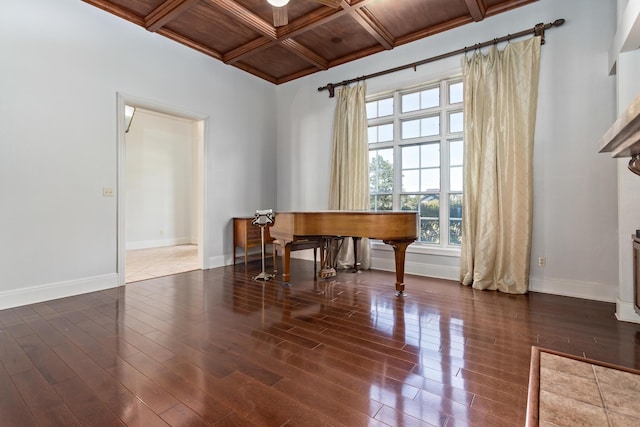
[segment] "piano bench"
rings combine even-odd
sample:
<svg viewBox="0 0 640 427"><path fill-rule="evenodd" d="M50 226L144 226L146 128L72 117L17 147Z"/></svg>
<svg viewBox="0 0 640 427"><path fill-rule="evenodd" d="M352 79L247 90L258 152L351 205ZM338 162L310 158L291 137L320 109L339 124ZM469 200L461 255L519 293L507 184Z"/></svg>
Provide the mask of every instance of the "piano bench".
<svg viewBox="0 0 640 427"><path fill-rule="evenodd" d="M314 279L317 274L317 249L321 248L321 240L308 239L306 240L297 240L290 243L290 251L313 249L314 263ZM282 242L279 240L275 240L272 242L273 246L273 254L274 276L277 272L277 259L278 247L282 247Z"/></svg>

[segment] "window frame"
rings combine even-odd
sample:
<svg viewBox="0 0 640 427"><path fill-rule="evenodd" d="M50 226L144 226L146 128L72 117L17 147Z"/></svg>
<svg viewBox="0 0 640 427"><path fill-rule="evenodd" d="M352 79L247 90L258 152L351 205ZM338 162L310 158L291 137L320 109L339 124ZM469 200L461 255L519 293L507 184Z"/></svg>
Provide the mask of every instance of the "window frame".
<svg viewBox="0 0 640 427"><path fill-rule="evenodd" d="M368 127L393 123L393 141L374 142L368 144L369 151L392 148L393 156L393 183L392 202L393 210L400 210L400 200L402 195L419 195L434 194L439 197L439 243L433 243L417 240L411 247L413 252L421 252L433 254L458 256L460 252L460 245L449 243L450 215L450 202L451 196L463 192L450 190L451 161L449 146L451 142L464 140L463 130L459 132L450 132L450 115L459 112L464 113L462 101L457 103L450 104L450 86L455 84L462 83L462 75L456 74L445 78L414 86L371 95L366 98L367 103L391 98L393 102L393 115L372 118L367 120ZM440 152L439 170L440 176L440 187L437 192L427 191L403 192L401 187L403 170L402 159L402 147L411 146L420 146L426 143L438 143ZM413 138L402 139L402 125L403 121L439 116L440 130L439 135L420 136ZM436 88L440 88L440 106L402 112L402 96ZM424 169L419 165L418 170ZM370 195L375 196L377 192Z"/></svg>

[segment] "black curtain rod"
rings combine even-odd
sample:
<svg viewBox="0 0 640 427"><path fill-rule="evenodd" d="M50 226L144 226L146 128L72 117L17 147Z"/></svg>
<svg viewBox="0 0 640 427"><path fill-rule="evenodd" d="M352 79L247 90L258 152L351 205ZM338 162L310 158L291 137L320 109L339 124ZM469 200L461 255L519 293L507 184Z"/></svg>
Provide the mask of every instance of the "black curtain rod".
<svg viewBox="0 0 640 427"><path fill-rule="evenodd" d="M374 73L346 80L336 83L329 83L325 86L317 88L319 92L325 90L329 90L329 97L334 97L336 87L349 85L349 84L411 68L415 71L417 66L443 59L453 56L462 54L485 47L493 45L516 38L522 37L531 34L542 37L541 44L545 43L544 34L546 29L564 24L565 19L558 19L553 22L547 24L539 23L530 29L524 30L514 34L510 34L484 42L436 56L416 62L404 65Z"/></svg>

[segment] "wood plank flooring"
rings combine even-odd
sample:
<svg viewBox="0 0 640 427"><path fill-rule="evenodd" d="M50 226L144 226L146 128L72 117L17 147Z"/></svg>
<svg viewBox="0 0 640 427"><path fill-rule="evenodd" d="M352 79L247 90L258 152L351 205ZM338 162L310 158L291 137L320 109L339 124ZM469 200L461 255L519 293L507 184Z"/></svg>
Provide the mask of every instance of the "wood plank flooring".
<svg viewBox="0 0 640 427"><path fill-rule="evenodd" d="M292 263L292 289L281 288L279 279L262 284L251 279L260 272L260 262L168 276L129 284L125 287L0 311L0 425L5 426L186 426L465 426L517 426L525 423L531 345L640 369L640 325L616 321L613 304L535 293L519 296L476 290L448 281L406 275L407 298L400 299L394 296L394 274L380 271L341 272L332 280L313 280L313 263L294 259Z"/></svg>

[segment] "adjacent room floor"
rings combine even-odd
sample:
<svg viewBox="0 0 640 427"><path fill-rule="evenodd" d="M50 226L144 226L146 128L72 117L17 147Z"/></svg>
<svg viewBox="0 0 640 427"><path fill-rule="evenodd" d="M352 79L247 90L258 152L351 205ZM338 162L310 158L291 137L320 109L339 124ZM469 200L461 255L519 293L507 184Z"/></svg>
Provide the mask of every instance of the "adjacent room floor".
<svg viewBox="0 0 640 427"><path fill-rule="evenodd" d="M198 255L198 245L189 244L181 245L134 250L128 250L126 253L126 283L128 283L200 269L197 257Z"/></svg>

